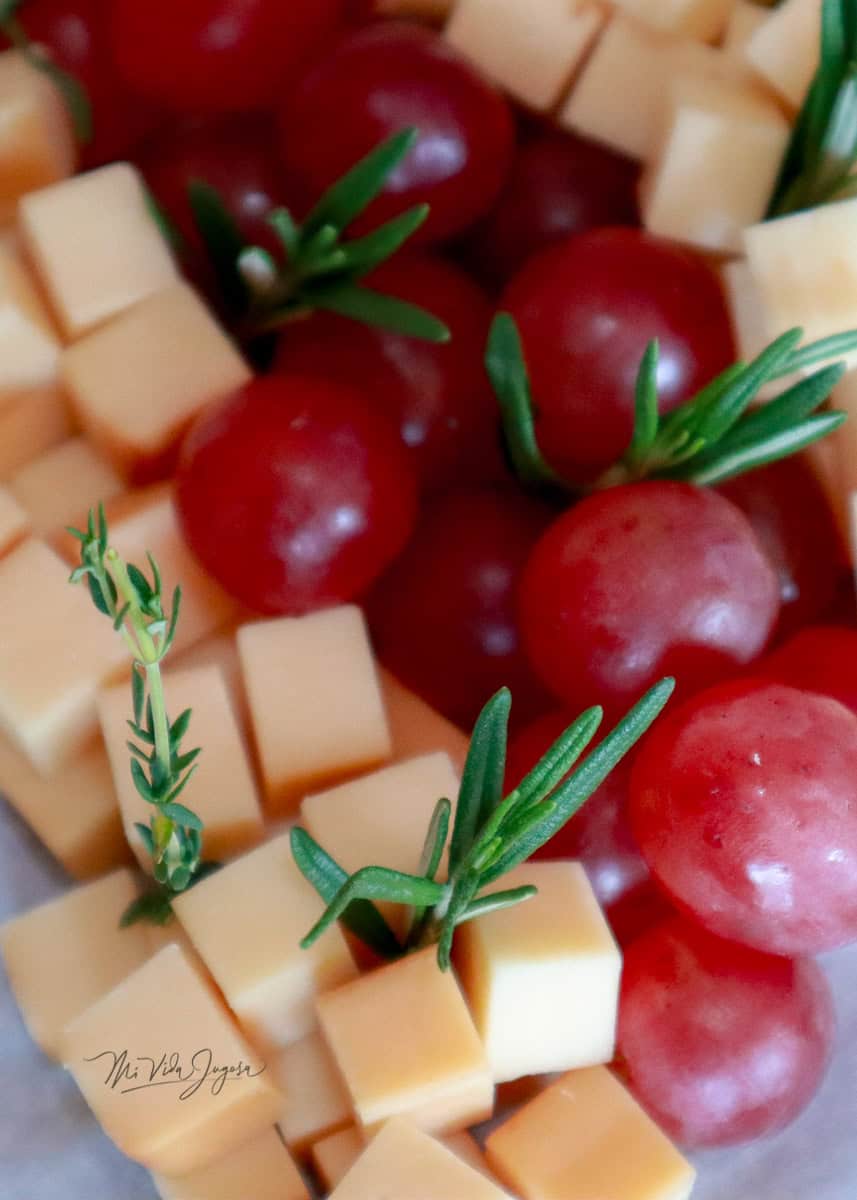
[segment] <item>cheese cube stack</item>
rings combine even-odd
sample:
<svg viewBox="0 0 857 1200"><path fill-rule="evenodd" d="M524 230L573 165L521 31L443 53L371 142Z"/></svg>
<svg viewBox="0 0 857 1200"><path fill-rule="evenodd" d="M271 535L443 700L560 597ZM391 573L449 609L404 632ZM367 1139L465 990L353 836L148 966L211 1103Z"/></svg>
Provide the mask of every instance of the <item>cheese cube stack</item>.
<svg viewBox="0 0 857 1200"><path fill-rule="evenodd" d="M614 0L619 8L643 22L661 30L694 38L704 41L715 41L722 33L730 16L735 0Z"/></svg>
<svg viewBox="0 0 857 1200"><path fill-rule="evenodd" d="M76 141L64 100L45 72L36 68L18 51L0 53L0 124L3 134L0 144L0 222L13 219L18 200L27 193L64 179L74 171L77 158Z"/></svg>
<svg viewBox="0 0 857 1200"><path fill-rule="evenodd" d="M340 928L330 928L309 951L300 949L299 942L324 912L324 904L293 862L288 832L231 862L174 900L174 911L249 1036L260 1049L272 1053L310 1033L317 1026L314 1005L317 995L353 978L357 972Z"/></svg>
<svg viewBox="0 0 857 1200"><path fill-rule="evenodd" d="M18 254L3 246L0 250L0 401L20 390L55 384L57 380L60 349L59 339L34 282ZM0 66L4 56L0 54Z"/></svg>
<svg viewBox="0 0 857 1200"><path fill-rule="evenodd" d="M316 1031L286 1047L275 1059L272 1066L286 1100L277 1123L286 1143L293 1153L300 1156L314 1143L345 1128L353 1122L353 1114L349 1096L330 1052L320 1034Z"/></svg>
<svg viewBox="0 0 857 1200"><path fill-rule="evenodd" d="M85 525L88 511L124 491L124 482L107 460L82 437L75 437L30 461L10 478L9 487L29 517L35 532L42 537L55 532L70 524Z"/></svg>
<svg viewBox="0 0 857 1200"><path fill-rule="evenodd" d="M784 101L797 110L803 102L818 63L819 54L822 0L783 0L767 17L749 39L744 48L744 56L751 66Z"/></svg>
<svg viewBox="0 0 857 1200"><path fill-rule="evenodd" d="M10 488L0 485L0 558L22 541L32 530L29 517L25 509L21 506Z"/></svg>
<svg viewBox="0 0 857 1200"><path fill-rule="evenodd" d="M178 945L168 945L65 1028L61 1046L63 1059L104 1130L124 1153L161 1175L181 1175L200 1169L273 1126L282 1100L265 1065L241 1035L209 980L197 970Z"/></svg>
<svg viewBox="0 0 857 1200"><path fill-rule="evenodd" d="M310 1200L309 1193L297 1168L275 1130L270 1129L205 1167L179 1177L154 1176L153 1181L162 1200L236 1200L244 1196L257 1200Z"/></svg>
<svg viewBox="0 0 857 1200"><path fill-rule="evenodd" d="M489 1167L523 1200L592 1200L596 1197L619 1197L623 1200L687 1200L694 1186L695 1171L620 1083L602 1066L566 1074L487 1137L486 1150Z"/></svg>
<svg viewBox="0 0 857 1200"><path fill-rule="evenodd" d="M0 480L7 481L23 466L43 453L60 444L72 436L74 429L69 405L65 395L58 386L48 385L39 388L23 389L0 397Z"/></svg>
<svg viewBox="0 0 857 1200"><path fill-rule="evenodd" d="M453 974L438 970L436 947L430 947L374 971L318 998L317 1009L321 1030L346 1083L356 1115L365 1132L372 1133L390 1117L403 1114L430 1133L454 1132L489 1117L494 1102L490 1069L467 1006ZM396 1019L383 1020L383 1014L397 1014Z"/></svg>
<svg viewBox="0 0 857 1200"><path fill-rule="evenodd" d="M459 776L463 769L469 747L469 738L465 733L401 683L387 669L379 668L379 677L392 744L392 758L397 761L438 750L446 752Z"/></svg>
<svg viewBox="0 0 857 1200"><path fill-rule="evenodd" d="M7 922L0 930L0 947L11 987L31 1035L47 1054L58 1057L65 1027L149 958L150 951L146 928L142 923L121 930L118 923L125 909L140 893L132 871L123 868L94 882L86 884Z"/></svg>

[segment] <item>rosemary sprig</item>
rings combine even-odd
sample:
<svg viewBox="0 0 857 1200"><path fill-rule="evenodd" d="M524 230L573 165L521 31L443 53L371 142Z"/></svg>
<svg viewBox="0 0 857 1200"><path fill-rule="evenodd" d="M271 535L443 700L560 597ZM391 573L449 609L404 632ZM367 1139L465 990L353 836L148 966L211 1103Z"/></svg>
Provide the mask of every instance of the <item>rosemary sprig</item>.
<svg viewBox="0 0 857 1200"><path fill-rule="evenodd" d="M442 322L420 307L363 286L362 279L401 248L427 218L428 205L417 205L361 238L344 239L345 231L381 191L386 180L414 145L418 131L405 128L377 146L325 192L303 222L298 223L286 207L275 210L268 219L283 249L279 261L261 246L247 245L216 189L203 181L190 182L189 199L197 229L204 245L227 311L247 340L270 331L313 310L324 310L431 342L447 342L450 332Z"/></svg>
<svg viewBox="0 0 857 1200"><path fill-rule="evenodd" d="M164 605L162 576L151 554L147 555L151 579L138 567L125 561L111 544L103 505L96 512L90 511L86 530L68 529L80 543L81 564L70 574L71 584L86 582L95 607L108 617L133 657L131 683L133 720L127 721L134 739L128 741L131 775L138 794L153 808L149 824L135 824L151 858L156 888L133 902L122 918L123 926L144 918L160 925L171 917L170 900L217 866L201 861L203 823L197 815L178 800L195 772L199 749L185 750L182 745L190 724L191 710L185 710L172 723L168 718L160 666L174 641L180 611L181 589L176 586L169 611Z"/></svg>
<svg viewBox="0 0 857 1200"><path fill-rule="evenodd" d="M453 823L449 799L439 799L426 836L419 873L412 875L369 864L348 877L303 828L292 829L291 842L296 864L328 905L324 914L300 944L309 948L338 918L382 957L393 958L416 948L437 944L439 966L448 970L455 927L489 911L518 904L537 893L531 886L485 891L546 843L581 807L660 714L675 687L670 677L653 687L572 774L568 774L592 740L604 716L601 707L590 708L575 721L510 793L502 795L511 694L503 688L486 704L475 724L461 784ZM406 944L399 945L373 903L379 901L407 905L412 911ZM447 845L449 865L447 881L438 881L436 876Z"/></svg>
<svg viewBox="0 0 857 1200"><path fill-rule="evenodd" d="M762 406L750 407L763 386L857 349L857 331L838 334L801 347L802 329L796 328L778 337L749 364L736 362L678 408L665 416L659 415L657 386L658 344L652 340L643 357L636 384L634 432L626 454L593 484L594 490L647 478L665 478L705 485L716 484L799 451L836 429L846 418L839 411L818 412L847 368L840 362L822 367ZM492 324L485 364L499 403L510 456L523 482L553 488L564 483L542 456L537 440L528 376L520 337L511 315L501 312Z"/></svg>
<svg viewBox="0 0 857 1200"><path fill-rule="evenodd" d="M767 214L771 218L857 195L857 181L851 173L857 159L857 7L852 0L823 0L821 15L821 36L819 65L802 108L797 118Z"/></svg>
<svg viewBox="0 0 857 1200"><path fill-rule="evenodd" d="M18 14L25 0L0 0L0 28L12 44L32 65L50 78L59 91L68 110L76 138L81 145L87 144L92 138L92 111L88 95L82 83L73 75L59 67L52 59L47 48L31 40Z"/></svg>

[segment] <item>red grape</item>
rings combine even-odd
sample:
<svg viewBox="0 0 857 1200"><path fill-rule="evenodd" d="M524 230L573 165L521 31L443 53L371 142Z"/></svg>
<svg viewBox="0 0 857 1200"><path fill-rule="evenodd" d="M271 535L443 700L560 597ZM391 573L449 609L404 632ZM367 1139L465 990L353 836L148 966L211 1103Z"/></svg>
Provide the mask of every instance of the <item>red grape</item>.
<svg viewBox="0 0 857 1200"><path fill-rule="evenodd" d="M835 699L857 714L857 631L837 626L805 628L754 668L754 673L803 690L819 693Z"/></svg>
<svg viewBox="0 0 857 1200"><path fill-rule="evenodd" d="M416 490L413 474L393 429L354 392L326 381L298 377L273 376L255 380L202 414L185 439L177 480L177 503L188 543L209 572L242 603L259 612L296 614L356 597L366 589L406 542L415 518Z"/></svg>
<svg viewBox="0 0 857 1200"><path fill-rule="evenodd" d="M383 22L356 30L340 40L332 51L305 73L290 94L282 112L282 153L286 166L313 191L320 193L383 139L409 125L420 131L416 145L391 175L383 191L353 227L364 231L420 202L432 205L429 218L416 235L418 241L437 241L465 228L491 206L504 180L513 147L513 124L507 102L436 33L414 25Z"/></svg>
<svg viewBox="0 0 857 1200"><path fill-rule="evenodd" d="M485 295L462 271L440 259L422 255L397 256L375 272L368 282L373 287L426 308L448 324L453 338L445 345L431 344L328 314L317 314L310 320L291 324L282 332L278 352L278 369L357 384L398 426L402 441L409 448L424 485L434 486L501 470L497 410L482 364L491 312Z"/></svg>
<svg viewBox="0 0 857 1200"><path fill-rule="evenodd" d="M570 479L590 479L625 453L632 435L635 379L648 341L657 337L660 348L658 377L661 412L672 410L733 361L734 349L728 314L718 279L706 262L694 253L632 229L600 229L581 234L532 257L511 281L501 304L516 319L522 338L537 410L536 431L540 447L551 464Z"/></svg>
<svg viewBox="0 0 857 1200"><path fill-rule="evenodd" d="M654 726L637 759L631 785L631 817L636 838L655 878L677 904L715 933L774 954L816 953L857 939L857 718L836 700L764 680L744 680L704 692Z"/></svg>
<svg viewBox="0 0 857 1200"><path fill-rule="evenodd" d="M812 1099L823 1077L831 1055L835 1031L835 1017L830 989L822 970L810 959L793 960L759 952L715 937L679 916L645 933L625 951L618 1034L621 1070L637 1098L669 1136L687 1148L731 1145L773 1132L790 1123Z"/></svg>
<svg viewBox="0 0 857 1200"><path fill-rule="evenodd" d="M484 703L502 685L512 688L514 717L526 719L549 703L534 679L524 657L517 628L516 607L518 580L529 550L552 515L546 507L510 488L486 487L453 490L428 504L409 547L377 585L369 602L370 623L381 660L407 685L463 728L470 728Z"/></svg>
<svg viewBox="0 0 857 1200"><path fill-rule="evenodd" d="M675 675L680 693L688 694L735 671L761 653L778 615L777 579L744 515L720 495L680 483L654 481L611 489L591 496L558 518L535 547L521 584L521 629L531 662L548 687L574 712L599 702L616 718L662 675Z"/></svg>
<svg viewBox="0 0 857 1200"><path fill-rule="evenodd" d="M341 0L245 0L238 4L231 0L147 0L112 0L111 40L114 59L128 84L142 95L178 111L223 113L243 111L274 105L288 77L335 31L342 14Z"/></svg>

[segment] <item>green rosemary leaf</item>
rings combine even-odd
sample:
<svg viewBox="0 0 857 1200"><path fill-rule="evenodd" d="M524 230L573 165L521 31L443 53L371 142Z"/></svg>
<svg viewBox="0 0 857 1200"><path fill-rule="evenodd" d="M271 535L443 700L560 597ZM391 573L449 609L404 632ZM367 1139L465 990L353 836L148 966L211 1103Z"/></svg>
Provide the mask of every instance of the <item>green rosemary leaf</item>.
<svg viewBox="0 0 857 1200"><path fill-rule="evenodd" d="M302 948L309 948L347 909L354 900L379 900L417 907L427 907L436 903L445 893L445 886L430 880L381 867L371 866L361 869L349 877L339 890L320 919L300 942Z"/></svg>
<svg viewBox="0 0 857 1200"><path fill-rule="evenodd" d="M333 224L324 224L310 236L305 237L299 252L299 261L302 272L306 274L311 274L315 271L317 263L325 259L336 245L340 231Z"/></svg>
<svg viewBox="0 0 857 1200"><path fill-rule="evenodd" d="M441 971L447 971L451 964L451 954L455 930L463 914L473 902L481 883L479 875L474 872L462 877L455 886L442 925L437 947L437 960Z"/></svg>
<svg viewBox="0 0 857 1200"><path fill-rule="evenodd" d="M411 150L418 136L416 128L406 128L396 133L377 146L326 191L303 223L303 237L310 237L324 225L330 225L340 231L347 227L381 191L390 175Z"/></svg>
<svg viewBox="0 0 857 1200"><path fill-rule="evenodd" d="M92 573L87 572L87 583L92 600L98 610L103 614L112 618L114 608L117 598L115 587L108 575L106 584L112 604L105 598L102 586Z"/></svg>
<svg viewBox="0 0 857 1200"><path fill-rule="evenodd" d="M126 746L130 753L142 763L149 765L150 763L150 757L138 746L134 742L130 741L126 741Z"/></svg>
<svg viewBox="0 0 857 1200"><path fill-rule="evenodd" d="M131 607L130 602L119 609L113 620L113 625L114 631L119 631L123 624Z"/></svg>
<svg viewBox="0 0 857 1200"><path fill-rule="evenodd" d="M424 844L417 873L426 878L433 880L439 867L447 841L451 816L451 804L448 798L443 798L438 801L433 813Z"/></svg>
<svg viewBox="0 0 857 1200"><path fill-rule="evenodd" d="M170 740L174 749L178 747L181 741L187 733L192 715L192 709L188 708L183 711L173 722L170 727Z"/></svg>
<svg viewBox="0 0 857 1200"><path fill-rule="evenodd" d="M682 478L700 486L713 486L751 470L782 459L800 451L834 431L846 420L845 413L823 413L806 419L798 424L747 445L739 446L732 450L717 448L710 461L691 464L691 469Z"/></svg>
<svg viewBox="0 0 857 1200"><path fill-rule="evenodd" d="M196 748L180 755L174 756L173 763L173 770L177 773L183 773L197 760L201 753L201 748Z"/></svg>
<svg viewBox="0 0 857 1200"><path fill-rule="evenodd" d="M243 313L248 300L246 287L237 266L239 256L244 247L244 242L236 224L223 202L217 189L201 180L195 179L188 184L187 194L195 225L204 244L216 278L219 290L229 310L234 313Z"/></svg>
<svg viewBox="0 0 857 1200"><path fill-rule="evenodd" d="M129 720L126 723L137 738L150 745L154 745L154 736L152 732L138 724Z"/></svg>
<svg viewBox="0 0 857 1200"><path fill-rule="evenodd" d="M449 869L451 876L468 855L483 821L479 819L487 806L482 801L487 791L496 805L499 801L498 784L502 774L497 770L499 761L505 762L505 744L511 701L509 689L501 689L484 706L473 729L468 754L463 769L449 853Z"/></svg>
<svg viewBox="0 0 857 1200"><path fill-rule="evenodd" d="M141 921L161 926L167 924L173 916L170 893L165 890L145 893L130 903L124 911L120 919L120 928L126 928Z"/></svg>
<svg viewBox="0 0 857 1200"><path fill-rule="evenodd" d="M147 802L153 804L159 804L159 798L156 792L151 785L140 763L137 758L132 758L130 762L130 768L133 781L136 789L143 799Z"/></svg>
<svg viewBox="0 0 857 1200"><path fill-rule="evenodd" d="M550 794L565 776L597 733L603 719L604 711L599 705L585 711L565 730L536 764L518 784L516 789L520 796L522 807L534 799L541 799Z"/></svg>
<svg viewBox="0 0 857 1200"><path fill-rule="evenodd" d="M273 211L268 215L267 220L280 239L289 261L293 261L297 257L300 240L300 230L288 209L281 207Z"/></svg>
<svg viewBox="0 0 857 1200"><path fill-rule="evenodd" d="M659 424L658 393L658 380L659 342L655 339L650 341L642 359L636 382L634 430L629 452L632 459L643 459L653 446L657 435Z"/></svg>
<svg viewBox="0 0 857 1200"><path fill-rule="evenodd" d="M845 365L840 363L823 369L795 384L770 402L746 413L729 434L713 451L731 451L789 430L811 414L827 400L833 389L845 373Z"/></svg>
<svg viewBox="0 0 857 1200"><path fill-rule="evenodd" d="M311 307L333 312L365 324L433 343L446 343L450 337L449 329L428 311L416 305L346 281L332 284L314 285L306 290L305 299Z"/></svg>
<svg viewBox="0 0 857 1200"><path fill-rule="evenodd" d="M170 792L166 799L168 803L174 802L183 792L196 772L196 766L193 766L188 772L177 784Z"/></svg>
<svg viewBox="0 0 857 1200"><path fill-rule="evenodd" d="M135 723L139 725L142 718L145 702L145 679L136 662L132 667L131 681L132 689L132 702L134 718Z"/></svg>
<svg viewBox="0 0 857 1200"><path fill-rule="evenodd" d="M170 873L170 885L173 891L178 893L186 890L191 880L192 876L191 870L186 866L179 866L172 869Z"/></svg>
<svg viewBox="0 0 857 1200"><path fill-rule="evenodd" d="M776 374L772 378L785 377L801 370L837 359L857 351L857 330L850 330L845 332L827 337L797 348L782 364Z"/></svg>
<svg viewBox="0 0 857 1200"><path fill-rule="evenodd" d="M181 587L177 586L174 590L172 598L172 609L167 633L164 640L163 649L164 654L170 649L173 643L181 609L182 593Z"/></svg>
<svg viewBox="0 0 857 1200"><path fill-rule="evenodd" d="M556 800L548 798L532 804L512 815L507 826L504 826L502 842L505 848L528 836L530 832L538 823L547 819L559 808Z"/></svg>
<svg viewBox="0 0 857 1200"><path fill-rule="evenodd" d="M134 826L141 838L143 842L147 852L150 857L154 857L155 851L155 847L153 835L149 826L139 822L135 822Z"/></svg>
<svg viewBox="0 0 857 1200"><path fill-rule="evenodd" d="M459 918L457 924L459 925L494 911L514 906L537 895L537 888L531 885L524 885L519 887L495 892L479 898L472 901Z"/></svg>
<svg viewBox="0 0 857 1200"><path fill-rule="evenodd" d="M342 259L335 269L347 271L353 278L358 278L373 270L400 249L403 245L425 221L429 213L429 206L425 204L411 208L363 237L349 241L341 247Z"/></svg>
<svg viewBox="0 0 857 1200"><path fill-rule="evenodd" d="M161 806L160 812L171 820L185 828L194 830L201 833L203 829L203 823L199 817L184 805L172 802L168 802Z"/></svg>
<svg viewBox="0 0 857 1200"><path fill-rule="evenodd" d="M142 571L133 564L129 563L127 567L128 575L136 591L141 606L146 606L151 600L155 593Z"/></svg>

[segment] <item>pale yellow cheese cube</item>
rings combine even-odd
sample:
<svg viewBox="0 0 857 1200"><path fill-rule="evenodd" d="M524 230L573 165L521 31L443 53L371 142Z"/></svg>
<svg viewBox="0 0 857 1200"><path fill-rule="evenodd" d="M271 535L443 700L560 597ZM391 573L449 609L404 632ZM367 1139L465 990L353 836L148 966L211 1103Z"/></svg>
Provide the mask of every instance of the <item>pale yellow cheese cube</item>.
<svg viewBox="0 0 857 1200"><path fill-rule="evenodd" d="M75 879L87 879L130 861L130 852L126 841L108 759L100 740L66 763L54 774L46 776L35 770L27 758L6 738L0 735L0 792L50 852Z"/></svg>
<svg viewBox="0 0 857 1200"><path fill-rule="evenodd" d="M606 8L592 0L542 0L536 5L521 4L519 0L457 0L445 30L446 39L496 83L518 100L532 108L545 112L555 106L606 20Z"/></svg>
<svg viewBox="0 0 857 1200"><path fill-rule="evenodd" d="M374 971L318 998L317 1009L321 1030L345 1080L358 1121L371 1134L390 1116L405 1115L428 1132L452 1133L488 1117L494 1104L490 1067L454 973L439 970L436 947L432 946Z"/></svg>
<svg viewBox="0 0 857 1200"><path fill-rule="evenodd" d="M757 73L795 110L802 104L819 61L821 0L783 0L758 27L745 45L744 56Z"/></svg>
<svg viewBox="0 0 857 1200"><path fill-rule="evenodd" d="M775 103L762 99L741 85L686 76L674 81L666 125L640 186L642 220L647 231L717 253L741 253L743 228L763 219L777 179L790 134L790 126Z"/></svg>
<svg viewBox="0 0 857 1200"><path fill-rule="evenodd" d="M766 335L768 341L797 325L804 329L806 342L857 328L857 199L850 199L753 225L744 232L747 261L760 299ZM843 357L850 367L857 366L857 351Z"/></svg>
<svg viewBox="0 0 857 1200"><path fill-rule="evenodd" d="M311 1150L311 1158L314 1171L326 1192L332 1191L346 1174L365 1148L366 1143L363 1134L357 1127L353 1125L322 1138L313 1144Z"/></svg>
<svg viewBox="0 0 857 1200"><path fill-rule="evenodd" d="M286 617L241 626L237 638L257 749L263 774L267 800L272 812L287 813L309 789L375 766L391 755L391 740L363 614L359 608L349 604L296 618Z"/></svg>
<svg viewBox="0 0 857 1200"><path fill-rule="evenodd" d="M719 272L727 302L733 334L740 358L748 363L766 348L769 342L761 298L750 268L745 259L735 259L721 264ZM756 398L761 402L769 401L799 379L793 375L769 383L760 388Z"/></svg>
<svg viewBox="0 0 857 1200"><path fill-rule="evenodd" d="M31 461L17 471L9 480L9 488L28 515L35 532L43 536L70 524L85 525L86 513L100 502L110 500L124 490L124 482L106 459L82 437L72 438Z"/></svg>
<svg viewBox="0 0 857 1200"><path fill-rule="evenodd" d="M499 1186L472 1168L445 1145L403 1118L395 1118L388 1121L346 1173L331 1195L330 1200L378 1200L382 1197L413 1198L426 1200L509 1200Z"/></svg>
<svg viewBox="0 0 857 1200"><path fill-rule="evenodd" d="M44 544L30 538L0 561L0 604L5 615L0 633L0 726L40 771L48 772L83 748L97 730L96 695L99 687L120 672L127 663L127 650L107 619L96 610L86 588L69 586L67 565Z"/></svg>
<svg viewBox="0 0 857 1200"><path fill-rule="evenodd" d="M293 1153L301 1154L316 1141L342 1129L354 1121L350 1099L335 1062L321 1035L316 1031L286 1047L275 1059L274 1069L285 1099L285 1103L278 1122L281 1133Z"/></svg>
<svg viewBox="0 0 857 1200"><path fill-rule="evenodd" d="M302 950L298 943L324 912L325 904L295 866L288 832L231 862L174 901L174 911L250 1037L262 1048L273 1052L305 1036L316 1027L314 1004L317 994L353 978L357 972L340 928L329 929L310 950Z"/></svg>
<svg viewBox="0 0 857 1200"><path fill-rule="evenodd" d="M243 1037L213 986L195 967L177 944L166 946L68 1025L61 1040L63 1059L105 1132L125 1154L160 1174L170 1176L195 1172L273 1126L282 1101L271 1072Z"/></svg>
<svg viewBox="0 0 857 1200"><path fill-rule="evenodd" d="M736 0L614 0L618 8L634 18L663 31L712 42L722 34Z"/></svg>
<svg viewBox="0 0 857 1200"><path fill-rule="evenodd" d="M66 106L60 93L44 72L37 69L15 50L0 54L0 122L3 134L0 144L0 221L13 218L18 200L27 193L66 178L74 172L77 159L76 142Z"/></svg>
<svg viewBox="0 0 857 1200"><path fill-rule="evenodd" d="M0 397L0 480L6 481L26 463L70 437L74 431L70 408L65 394L56 385L24 390Z"/></svg>
<svg viewBox="0 0 857 1200"><path fill-rule="evenodd" d="M201 747L195 771L180 800L203 820L203 857L219 861L230 858L260 841L265 831L251 766L238 728L223 677L214 665L172 672L167 678L165 689L169 720L174 721L185 709L192 709L191 724L182 746L184 752ZM153 866L136 824L148 826L153 809L138 793L130 773L129 731L127 723L132 715L131 687L124 683L103 691L98 698L99 717L128 841L141 866L149 872Z"/></svg>
<svg viewBox="0 0 857 1200"><path fill-rule="evenodd" d="M0 403L6 395L22 390L55 384L58 374L60 343L34 282L17 253L3 246L0 250ZM0 53L0 74L4 56Z"/></svg>
<svg viewBox="0 0 857 1200"><path fill-rule="evenodd" d="M250 368L199 296L187 284L176 284L153 295L69 347L60 359L61 374L82 428L125 474L140 482L162 477L170 470L180 437L200 410L246 383L251 377Z"/></svg>
<svg viewBox="0 0 857 1200"><path fill-rule="evenodd" d="M132 871L123 868L98 880L76 888L5 923L0 930L0 946L11 988L33 1039L51 1056L59 1055L62 1032L67 1025L150 957L145 928L141 923L122 930L118 924L123 913L140 892Z"/></svg>
<svg viewBox="0 0 857 1200"><path fill-rule="evenodd" d="M462 984L497 1083L549 1071L570 1069L609 1062L613 1058L622 958L581 864L554 861L525 864L503 877L502 888L535 885L539 893L530 900L467 922L457 931L456 961Z"/></svg>
<svg viewBox="0 0 857 1200"><path fill-rule="evenodd" d="M566 1074L489 1135L486 1144L487 1161L497 1176L524 1200L592 1200L596 1197L619 1197L623 1200L688 1200L695 1180L695 1171L626 1090L605 1067L594 1067Z"/></svg>
<svg viewBox="0 0 857 1200"><path fill-rule="evenodd" d="M0 557L19 544L26 536L32 532L32 528L28 514L21 506L10 488L0 485Z"/></svg>
<svg viewBox="0 0 857 1200"><path fill-rule="evenodd" d="M460 774L463 769L469 747L469 738L464 732L425 702L422 698L399 682L389 671L380 666L379 676L392 742L392 758L397 761L440 749L447 753L456 771Z"/></svg>
<svg viewBox="0 0 857 1200"><path fill-rule="evenodd" d="M139 171L127 163L115 163L25 195L19 207L19 219L26 251L36 268L63 332L70 338L77 338L130 306L177 281L178 272L169 249L153 217ZM129 375L116 381L126 386L133 383L134 369L129 361Z"/></svg>
<svg viewBox="0 0 857 1200"><path fill-rule="evenodd" d="M755 32L768 18L770 14L769 9L751 0L735 0L724 31L721 45L724 52L743 58L747 44Z"/></svg>
<svg viewBox="0 0 857 1200"><path fill-rule="evenodd" d="M308 1191L297 1168L275 1129L270 1129L208 1165L181 1177L154 1176L154 1183L162 1200L240 1200L244 1197L254 1200L310 1200Z"/></svg>

